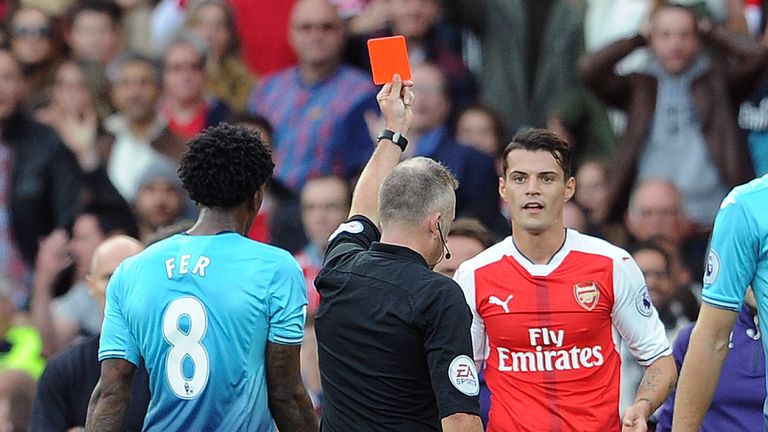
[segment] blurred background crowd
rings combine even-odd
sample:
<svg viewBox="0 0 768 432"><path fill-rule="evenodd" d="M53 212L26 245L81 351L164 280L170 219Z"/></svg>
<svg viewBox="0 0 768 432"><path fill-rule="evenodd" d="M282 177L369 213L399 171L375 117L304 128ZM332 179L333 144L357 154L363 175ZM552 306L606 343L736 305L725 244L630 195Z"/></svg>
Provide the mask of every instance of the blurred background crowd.
<svg viewBox="0 0 768 432"><path fill-rule="evenodd" d="M730 188L768 171L768 2L761 0L682 0L693 11L670 9L649 20L659 0L4 0L0 2L0 302L0 430L36 430L65 430L78 421L78 391L65 388L66 367L54 368L58 353L70 354L66 364L77 369L97 360L71 354L77 343L99 335L104 290L99 281L115 270L114 257L94 259L96 248L111 235L124 234L148 244L189 226L196 214L176 175L177 162L187 140L208 126L225 121L256 129L273 148L276 167L267 198L248 236L292 251L305 271L310 302L304 362L306 384L320 410L322 395L313 343L312 318L318 299L313 285L328 238L348 214L351 186L373 149L380 128L366 47L367 38L400 34L406 36L416 93L413 127L404 157L427 156L445 163L458 178L457 221L448 239L453 256L436 269L450 276L459 263L510 233L509 223L497 191L501 149L518 130L545 126L567 137L576 160L577 197L566 206L565 225L628 247L641 267L670 340L696 317L707 242L719 203ZM629 401L640 377L629 360L625 374ZM56 427L44 422L41 412L61 414Z"/></svg>

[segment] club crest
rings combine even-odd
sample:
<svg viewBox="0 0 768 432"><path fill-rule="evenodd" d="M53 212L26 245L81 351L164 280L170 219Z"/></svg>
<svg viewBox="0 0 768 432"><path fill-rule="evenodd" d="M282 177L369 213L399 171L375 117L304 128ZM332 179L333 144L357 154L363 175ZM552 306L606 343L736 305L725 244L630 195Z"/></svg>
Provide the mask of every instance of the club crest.
<svg viewBox="0 0 768 432"><path fill-rule="evenodd" d="M574 295L578 304L586 310L589 311L593 310L599 301L600 294L597 282L591 281L587 282L577 283L574 287Z"/></svg>

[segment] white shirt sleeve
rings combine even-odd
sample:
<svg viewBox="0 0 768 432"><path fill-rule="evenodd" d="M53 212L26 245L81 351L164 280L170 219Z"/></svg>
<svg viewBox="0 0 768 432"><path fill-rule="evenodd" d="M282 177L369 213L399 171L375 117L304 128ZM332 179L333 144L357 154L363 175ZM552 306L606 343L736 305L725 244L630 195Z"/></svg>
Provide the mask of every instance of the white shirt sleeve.
<svg viewBox="0 0 768 432"><path fill-rule="evenodd" d="M482 318L479 314L476 307L476 296L474 272L465 266L460 266L454 275L454 279L461 287L468 305L472 314L471 335L472 339L474 360L479 371L483 369L485 361L490 353L487 336Z"/></svg>
<svg viewBox="0 0 768 432"><path fill-rule="evenodd" d="M658 313L652 303L641 271L633 259L628 254L617 259L614 257L614 302L611 314L613 323L632 354L639 364L647 366L654 362L657 358L672 354L669 342L666 336L664 327L659 318Z"/></svg>

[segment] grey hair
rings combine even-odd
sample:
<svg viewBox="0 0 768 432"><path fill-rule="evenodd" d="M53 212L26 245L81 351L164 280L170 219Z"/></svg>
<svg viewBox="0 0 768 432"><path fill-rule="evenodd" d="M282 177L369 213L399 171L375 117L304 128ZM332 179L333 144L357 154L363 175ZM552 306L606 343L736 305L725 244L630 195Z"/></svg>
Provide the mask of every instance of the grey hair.
<svg viewBox="0 0 768 432"><path fill-rule="evenodd" d="M150 67L153 73L153 76L158 84L162 82L162 77L159 64L156 61L149 57L133 51L127 51L118 56L118 57L109 67L107 71L107 75L110 82L113 86L118 83L122 73L122 70L126 65L134 63L143 63Z"/></svg>
<svg viewBox="0 0 768 432"><path fill-rule="evenodd" d="M455 191L458 187L458 182L452 173L440 163L426 157L416 157L400 163L393 170L384 180L378 193L379 208L382 226L393 224L417 224L421 222L433 211L450 212L455 204ZM450 214L449 220L454 216Z"/></svg>
<svg viewBox="0 0 768 432"><path fill-rule="evenodd" d="M202 60L203 64L207 64L208 58L210 54L210 50L206 41L201 37L196 34L189 31L181 31L174 36L167 44L163 52L163 59L169 53L172 48L179 45L183 45L191 47Z"/></svg>

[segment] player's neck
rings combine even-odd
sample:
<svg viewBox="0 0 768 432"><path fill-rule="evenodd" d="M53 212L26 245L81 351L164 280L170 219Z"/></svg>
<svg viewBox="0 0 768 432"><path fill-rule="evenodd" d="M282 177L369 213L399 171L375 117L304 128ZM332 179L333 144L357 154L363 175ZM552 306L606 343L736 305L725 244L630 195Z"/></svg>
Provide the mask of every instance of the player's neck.
<svg viewBox="0 0 768 432"><path fill-rule="evenodd" d="M230 231L240 233L244 233L247 225L247 217L241 209L229 210L212 209L205 207L201 207L199 215L195 223L187 232L189 235L213 235L225 231Z"/></svg>
<svg viewBox="0 0 768 432"><path fill-rule="evenodd" d="M566 230L561 226L553 226L545 231L538 233L525 230L519 227L513 227L513 240L518 250L527 258L536 264L547 264L551 259L561 248L565 240L566 234Z"/></svg>

